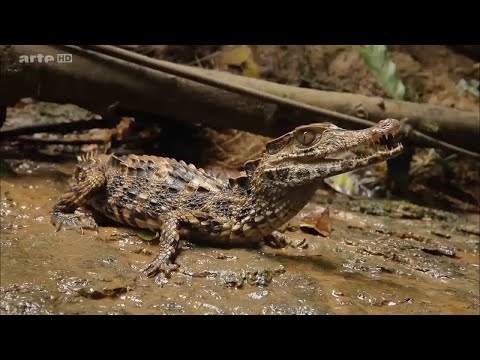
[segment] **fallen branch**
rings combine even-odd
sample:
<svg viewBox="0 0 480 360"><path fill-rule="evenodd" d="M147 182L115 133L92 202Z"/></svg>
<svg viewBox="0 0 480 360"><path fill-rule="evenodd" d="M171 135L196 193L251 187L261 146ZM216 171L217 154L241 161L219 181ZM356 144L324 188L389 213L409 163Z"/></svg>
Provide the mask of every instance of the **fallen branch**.
<svg viewBox="0 0 480 360"><path fill-rule="evenodd" d="M32 55L39 54L55 56L59 53L65 53L65 48L53 46L0 46L2 59L10 60L8 69L2 68L0 88L0 100L2 104L13 105L19 98L28 96L43 100L76 104L104 116L111 113L111 104L117 104L116 111L123 114L151 113L169 119L196 123L201 122L208 126L220 128L235 128L271 136L276 136L300 124L317 121L331 121L344 127L353 128L368 126L368 120L346 122L348 117L358 120L357 113L366 114L368 119L374 121L388 117L399 118L409 118L413 127L420 130L428 130L437 138L466 148L478 150L479 121L478 114L443 107L397 101L359 95L297 88L212 70L207 70L172 64L223 82L228 82L276 96L276 98L264 97L262 101L223 90L180 77L167 74L93 51L70 47L68 52L73 53L73 62L65 64L49 63L11 64L22 55ZM279 105L272 102L277 98L282 98L306 105L301 110L286 103ZM344 115L344 120L336 117L337 113ZM19 71L9 69L16 66ZM318 107L328 110L322 112Z"/></svg>
<svg viewBox="0 0 480 360"><path fill-rule="evenodd" d="M102 119L100 120L80 120L72 122L64 123L47 124L43 125L37 125L27 126L4 130L0 131L0 139L4 139L9 138L16 136L40 133L50 133L67 134L76 131L91 129L96 128L108 128L114 125Z"/></svg>
<svg viewBox="0 0 480 360"><path fill-rule="evenodd" d="M109 142L104 139L93 138L89 139L47 139L30 137L25 137L21 136L16 139L20 142L27 142L33 144L40 144L47 145L51 144L68 145L74 145L95 144L105 144Z"/></svg>
<svg viewBox="0 0 480 360"><path fill-rule="evenodd" d="M56 144L71 145L94 144L106 144L115 140L117 141L121 141L129 131L131 126L133 123L133 119L129 118L122 118L114 128L102 129L96 129L101 131L96 133L89 132L67 136L57 136L60 134L67 134L73 130L78 131L80 127L72 127L72 124L80 123L82 127L89 129L93 129L90 123L98 124L98 120L80 121L76 121L72 123L56 124L71 129L67 132L64 128L58 127L53 127L57 132L54 136L38 137L26 135L21 135L16 138L16 141L40 144ZM52 132L52 128L50 125L50 130L41 132L37 131L35 133L48 133L44 135L50 135ZM27 127L26 128L14 129L15 130L21 130L24 134L26 129L31 133L32 129ZM106 122L104 121L102 125L105 126Z"/></svg>
<svg viewBox="0 0 480 360"><path fill-rule="evenodd" d="M304 103L286 98L247 86L238 81L226 81L215 76L210 76L201 72L194 71L195 68L160 60L150 58L136 53L112 46L91 45L82 47L107 55L133 63L193 81L212 86L216 88L233 92L238 94L250 96L268 102L289 107L295 110L301 110L313 115L324 116L343 120L346 122L350 122L352 126L366 127L374 125L372 122L319 107L312 106Z"/></svg>
<svg viewBox="0 0 480 360"><path fill-rule="evenodd" d="M82 47L89 49L143 66L147 67L201 83L237 93L254 97L263 100L273 102L278 105L282 105L293 108L295 110L302 110L315 115L322 115L347 122L351 127L362 126L371 126L375 123L357 117L313 106L297 101L283 98L273 94L245 86L240 81L236 82L232 82L216 78L215 76L209 76L201 72L195 72L193 68L180 65L168 62L149 58L114 46L91 45ZM443 141L437 140L414 129L410 126L412 122L409 118L408 130L403 135L406 140L414 143L443 149L458 152L473 158L480 159L480 154L462 148ZM365 115L365 108L360 106L361 113ZM404 126L403 129L408 128ZM244 77L238 77L244 79Z"/></svg>

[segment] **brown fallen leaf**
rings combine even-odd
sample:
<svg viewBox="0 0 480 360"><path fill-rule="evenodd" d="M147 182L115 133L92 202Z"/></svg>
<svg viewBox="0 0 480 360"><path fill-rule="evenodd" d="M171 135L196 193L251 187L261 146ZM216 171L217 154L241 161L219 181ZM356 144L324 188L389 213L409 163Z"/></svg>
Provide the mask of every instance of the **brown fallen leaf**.
<svg viewBox="0 0 480 360"><path fill-rule="evenodd" d="M327 208L322 212L320 216L315 215L311 215L304 217L302 221L299 225L301 230L308 233L312 233L313 229L314 234L318 234L325 237L329 236L331 232L330 221L330 213L328 205Z"/></svg>

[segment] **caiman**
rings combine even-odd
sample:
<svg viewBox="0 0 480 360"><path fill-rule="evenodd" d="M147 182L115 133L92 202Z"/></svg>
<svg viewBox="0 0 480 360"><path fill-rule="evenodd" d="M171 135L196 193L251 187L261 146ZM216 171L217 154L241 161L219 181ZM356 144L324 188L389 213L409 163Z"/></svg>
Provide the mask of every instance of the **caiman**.
<svg viewBox="0 0 480 360"><path fill-rule="evenodd" d="M83 233L83 229L97 229L94 214L100 214L120 224L159 232L160 250L154 259L143 270L149 277L163 271L167 275L177 267L175 260L181 235L186 234L195 241L206 241L223 246L241 246L258 244L267 237L283 242L286 237L277 230L299 212L311 198L323 179L384 161L399 155L404 147L393 139L399 128L399 120L386 119L369 128L358 130L346 130L330 123L316 123L299 127L267 143L262 158L246 161L243 175L224 182L210 173L191 164L164 157L128 155L120 158L112 154L87 155L80 157L74 176L74 185L61 197L53 208L51 220L56 229L75 229ZM342 155L370 146L370 155L347 157Z"/></svg>

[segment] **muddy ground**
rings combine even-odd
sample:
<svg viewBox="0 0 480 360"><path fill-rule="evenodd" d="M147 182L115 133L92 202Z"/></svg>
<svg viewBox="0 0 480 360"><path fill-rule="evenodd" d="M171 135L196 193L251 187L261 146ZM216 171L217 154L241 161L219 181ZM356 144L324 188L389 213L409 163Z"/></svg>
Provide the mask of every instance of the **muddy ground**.
<svg viewBox="0 0 480 360"><path fill-rule="evenodd" d="M305 233L297 229L303 215L324 210L327 205L323 191L293 220L286 227L285 233L295 240L307 239L306 248L275 249L265 245L258 249L224 249L196 246L186 242L177 261L181 269L170 278L147 278L138 270L155 255L157 245L141 239L133 230L125 228L100 228L99 233L86 231L83 236L73 231L54 232L49 220L49 211L58 195L66 189L66 175L52 166L37 170L26 176L2 176L1 298L0 307L3 314L479 314L479 214L461 215L421 207L400 201L376 200L353 200L337 195L330 207L332 233L327 237Z"/></svg>
<svg viewBox="0 0 480 360"><path fill-rule="evenodd" d="M67 187L74 164L70 161L56 164L20 161L14 166L16 173L3 163L1 175L1 217L0 314L479 314L479 267L480 213L445 206L443 210L388 198L353 198L327 188L320 189L307 207L282 229L294 244L304 244L295 248L277 249L264 245L255 249L230 249L203 247L185 241L177 262L181 268L170 277L147 278L138 270L155 256L159 244L138 235L135 230L122 227L101 227L97 233L87 230L83 236L73 231L55 232L50 222L50 210L58 197ZM353 50L333 46L256 46L247 54L249 66L243 68L244 74L296 85L382 96L386 96ZM392 46L390 50L413 100L478 111L478 98L466 93L460 94L455 86L460 79L478 76L478 64L444 47ZM259 150L253 135L233 133L211 136L221 136L222 156L210 162L209 167L221 171L226 168L230 171ZM324 236L303 231L299 226L306 215L321 214L329 205L331 233ZM208 49L203 53L175 53L178 62L230 69L210 54L220 49ZM478 193L478 172L468 184ZM415 166L425 168L425 157L420 157ZM157 49L162 59L172 56ZM464 190L466 181L457 181ZM428 168L423 172L434 173Z"/></svg>

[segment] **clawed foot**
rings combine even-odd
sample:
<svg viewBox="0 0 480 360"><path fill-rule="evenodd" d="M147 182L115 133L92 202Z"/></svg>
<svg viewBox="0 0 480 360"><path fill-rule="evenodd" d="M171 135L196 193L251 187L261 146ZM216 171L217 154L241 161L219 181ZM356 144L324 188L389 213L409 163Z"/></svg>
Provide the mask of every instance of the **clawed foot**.
<svg viewBox="0 0 480 360"><path fill-rule="evenodd" d="M279 249L291 247L292 248L303 248L307 247L306 239L304 239L300 241L292 242L292 240L287 236L277 231L274 231L274 232L265 238L265 243L274 248L278 248Z"/></svg>
<svg viewBox="0 0 480 360"><path fill-rule="evenodd" d="M174 263L174 258L176 257L177 249L179 242L178 222L175 218L165 220L163 223L160 239L160 247L159 252L154 260L147 265L142 271L149 277L152 277L160 272L164 273L165 277L169 277L171 272L177 269L178 265Z"/></svg>
<svg viewBox="0 0 480 360"><path fill-rule="evenodd" d="M77 211L73 214L57 212L52 214L52 223L55 227L56 231L70 229L76 230L78 232L83 235L83 229L88 229L95 230L99 227L94 219L89 213Z"/></svg>
<svg viewBox="0 0 480 360"><path fill-rule="evenodd" d="M174 263L167 257L160 255L158 256L144 268L142 270L148 277L152 277L160 273L164 273L166 277L169 277L172 271L178 270L178 265Z"/></svg>
<svg viewBox="0 0 480 360"><path fill-rule="evenodd" d="M290 242L288 238L288 237L283 234L279 233L273 233L271 234L265 238L265 243L274 248L284 248L288 246Z"/></svg>

